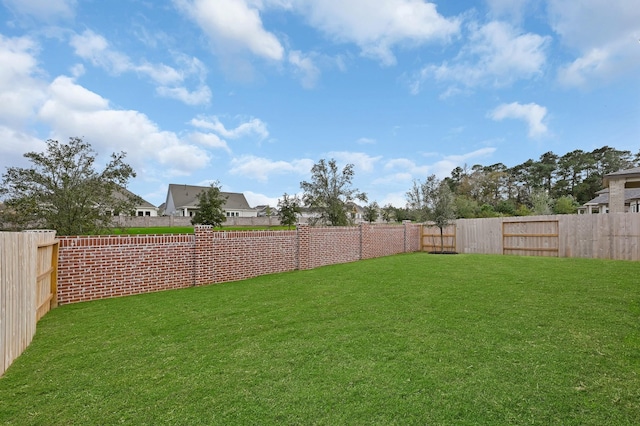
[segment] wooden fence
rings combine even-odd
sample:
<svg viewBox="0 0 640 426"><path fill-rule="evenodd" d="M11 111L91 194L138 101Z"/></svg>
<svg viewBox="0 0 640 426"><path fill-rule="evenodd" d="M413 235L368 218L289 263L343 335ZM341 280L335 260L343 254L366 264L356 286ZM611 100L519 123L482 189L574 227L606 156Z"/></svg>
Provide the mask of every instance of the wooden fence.
<svg viewBox="0 0 640 426"><path fill-rule="evenodd" d="M434 225L428 224L422 226L420 242L420 251L429 252L456 252L456 231L457 227L453 224L443 228L442 231L442 235L440 228Z"/></svg>
<svg viewBox="0 0 640 426"><path fill-rule="evenodd" d="M609 213L607 214L572 215L560 215L471 219L458 219L451 228L445 229L445 235L455 240L455 245L448 241L445 250L455 247L455 251L462 253L500 254L569 257L627 260L640 261L640 213ZM421 247L425 251L439 251L439 228L431 226L423 226ZM432 250L435 241L436 250Z"/></svg>
<svg viewBox="0 0 640 426"><path fill-rule="evenodd" d="M26 349L35 334L37 321L57 303L56 294L56 281L58 244L55 238L55 231L30 231L21 233L0 232L0 376L4 373L11 363Z"/></svg>

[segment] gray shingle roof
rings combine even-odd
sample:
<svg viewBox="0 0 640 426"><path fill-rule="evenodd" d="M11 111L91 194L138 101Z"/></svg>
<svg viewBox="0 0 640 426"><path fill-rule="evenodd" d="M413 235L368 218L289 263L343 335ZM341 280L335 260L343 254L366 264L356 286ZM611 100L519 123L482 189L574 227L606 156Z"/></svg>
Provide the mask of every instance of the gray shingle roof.
<svg viewBox="0 0 640 426"><path fill-rule="evenodd" d="M207 190L209 187L205 186L201 186L174 184L170 184L168 190L173 200L174 205L176 209L184 208L186 207L197 208L198 200L198 195L203 191ZM223 208L230 209L251 209L243 193L220 192L222 196L227 198Z"/></svg>
<svg viewBox="0 0 640 426"><path fill-rule="evenodd" d="M593 205L609 204L609 192L607 188L598 192L599 195L593 199L584 204L589 206L589 204ZM631 200L635 200L640 199L640 188L625 188L625 202L630 202Z"/></svg>
<svg viewBox="0 0 640 426"><path fill-rule="evenodd" d="M636 168L627 169L614 172L606 174L605 177L608 176L618 176L635 175L639 175L640 177L640 167L634 167Z"/></svg>

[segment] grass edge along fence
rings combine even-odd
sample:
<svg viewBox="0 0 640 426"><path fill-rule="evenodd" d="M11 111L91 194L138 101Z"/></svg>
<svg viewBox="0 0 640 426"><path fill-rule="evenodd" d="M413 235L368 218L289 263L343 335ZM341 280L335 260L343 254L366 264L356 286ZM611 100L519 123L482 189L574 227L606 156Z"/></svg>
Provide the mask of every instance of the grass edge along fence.
<svg viewBox="0 0 640 426"><path fill-rule="evenodd" d="M57 306L57 275L58 241L55 237L55 231L29 231L25 232L0 232L0 377L11 364L26 348L31 342L36 331L36 323L53 307Z"/></svg>

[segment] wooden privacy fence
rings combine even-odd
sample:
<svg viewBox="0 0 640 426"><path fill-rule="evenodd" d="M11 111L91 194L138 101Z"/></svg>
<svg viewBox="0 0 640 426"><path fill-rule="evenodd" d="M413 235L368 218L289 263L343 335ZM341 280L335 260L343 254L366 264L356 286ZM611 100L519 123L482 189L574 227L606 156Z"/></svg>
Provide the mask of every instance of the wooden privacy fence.
<svg viewBox="0 0 640 426"><path fill-rule="evenodd" d="M26 349L35 334L37 321L53 307L57 305L57 270L58 242L55 237L55 231L29 231L21 233L0 232L0 376L4 373L11 363Z"/></svg>
<svg viewBox="0 0 640 426"><path fill-rule="evenodd" d="M503 254L512 254L536 256L553 256L557 257L559 254L559 221L552 219L548 220L516 221L506 221L502 223L502 245Z"/></svg>
<svg viewBox="0 0 640 426"><path fill-rule="evenodd" d="M455 221L456 251L460 253L506 254L628 260L640 261L640 213L608 213L606 214L560 215L471 219L459 219Z"/></svg>
<svg viewBox="0 0 640 426"><path fill-rule="evenodd" d="M431 224L426 224L421 227L420 247L420 251L427 252L439 252L443 251L448 252L456 252L456 228L455 224L448 225L442 229L442 235L439 227Z"/></svg>

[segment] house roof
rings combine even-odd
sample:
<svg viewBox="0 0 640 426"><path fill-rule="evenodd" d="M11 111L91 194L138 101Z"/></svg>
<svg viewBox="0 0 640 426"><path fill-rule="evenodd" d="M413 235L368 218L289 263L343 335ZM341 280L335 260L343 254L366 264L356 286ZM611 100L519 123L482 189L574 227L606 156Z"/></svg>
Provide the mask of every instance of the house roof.
<svg viewBox="0 0 640 426"><path fill-rule="evenodd" d="M119 187L121 188L113 195L117 198L123 199L126 197L132 197L137 198L139 202L135 204L137 208L156 209L157 207L145 200L143 198L123 187Z"/></svg>
<svg viewBox="0 0 640 426"><path fill-rule="evenodd" d="M185 208L197 208L198 202L198 195L211 187L205 186L201 186L174 184L170 184L168 190L176 209ZM228 209L235 209L242 210L251 209L243 193L220 192L222 196L227 198L223 208Z"/></svg>
<svg viewBox="0 0 640 426"><path fill-rule="evenodd" d="M609 203L609 191L605 188L604 190L598 191L597 196L593 199L584 204L586 205L605 205ZM634 200L640 199L640 188L625 188L625 203Z"/></svg>
<svg viewBox="0 0 640 426"><path fill-rule="evenodd" d="M640 179L640 167L633 168L627 169L606 174L603 179L605 187L607 185L609 180L617 180L620 178L629 178Z"/></svg>

